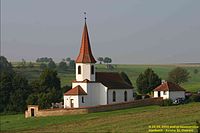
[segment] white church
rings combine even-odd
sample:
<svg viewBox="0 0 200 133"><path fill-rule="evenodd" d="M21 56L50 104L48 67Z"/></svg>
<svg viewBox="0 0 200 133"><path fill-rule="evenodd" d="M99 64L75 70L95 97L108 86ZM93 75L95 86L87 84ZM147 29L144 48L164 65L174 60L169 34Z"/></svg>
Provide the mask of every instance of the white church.
<svg viewBox="0 0 200 133"><path fill-rule="evenodd" d="M124 80L119 73L109 72L96 72L95 67L96 60L95 59L92 54L87 26L86 21L85 22L84 29L83 29L81 46L79 54L76 60L76 80L72 82L72 89L71 89L65 93L64 94L64 108L72 108L89 107L94 106L111 104L116 103L120 103L124 102L133 101L133 87L126 82Z"/></svg>

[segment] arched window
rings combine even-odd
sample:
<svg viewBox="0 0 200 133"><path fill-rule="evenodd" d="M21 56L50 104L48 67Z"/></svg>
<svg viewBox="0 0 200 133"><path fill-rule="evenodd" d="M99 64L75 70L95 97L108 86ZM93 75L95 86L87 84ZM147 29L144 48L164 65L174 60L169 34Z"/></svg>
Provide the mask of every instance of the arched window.
<svg viewBox="0 0 200 133"><path fill-rule="evenodd" d="M116 100L116 93L117 92L113 91L113 102L117 101Z"/></svg>
<svg viewBox="0 0 200 133"><path fill-rule="evenodd" d="M78 66L78 74L81 74L81 66Z"/></svg>
<svg viewBox="0 0 200 133"><path fill-rule="evenodd" d="M91 74L94 74L94 66L92 64L91 69Z"/></svg>
<svg viewBox="0 0 200 133"><path fill-rule="evenodd" d="M82 97L82 103L84 103L84 97Z"/></svg>
<svg viewBox="0 0 200 133"><path fill-rule="evenodd" d="M125 91L124 94L124 101L127 101L127 91Z"/></svg>

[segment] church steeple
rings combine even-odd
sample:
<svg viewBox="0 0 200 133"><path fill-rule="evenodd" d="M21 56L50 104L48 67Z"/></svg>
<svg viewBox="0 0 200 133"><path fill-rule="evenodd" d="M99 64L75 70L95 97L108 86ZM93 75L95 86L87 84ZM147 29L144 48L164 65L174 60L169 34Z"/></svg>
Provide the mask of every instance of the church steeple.
<svg viewBox="0 0 200 133"><path fill-rule="evenodd" d="M83 31L82 36L81 46L79 54L76 60L76 81L85 81L83 80L95 81L95 65L96 61L92 54L92 52L90 44L89 36L87 27L86 18L85 16L85 22ZM85 12L84 14L86 14Z"/></svg>
<svg viewBox="0 0 200 133"><path fill-rule="evenodd" d="M92 54L92 52L90 44L89 36L87 27L86 18L85 16L85 22L83 31L82 36L81 46L79 54L76 60L76 63L96 63L96 61Z"/></svg>

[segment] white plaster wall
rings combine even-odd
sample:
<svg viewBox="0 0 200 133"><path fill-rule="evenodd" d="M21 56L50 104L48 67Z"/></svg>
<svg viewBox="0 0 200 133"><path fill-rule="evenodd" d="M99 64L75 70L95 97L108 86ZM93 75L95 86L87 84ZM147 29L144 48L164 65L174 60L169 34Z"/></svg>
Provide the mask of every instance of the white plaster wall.
<svg viewBox="0 0 200 133"><path fill-rule="evenodd" d="M72 83L72 88L73 88L79 85L83 88L83 89L87 94L88 89L87 91L87 83L83 83L79 82L81 83L76 82L74 83Z"/></svg>
<svg viewBox="0 0 200 133"><path fill-rule="evenodd" d="M165 91L165 93L164 95L164 91L160 91L160 97L163 97L163 99L169 99L169 91ZM158 91L154 91L154 97L158 97Z"/></svg>
<svg viewBox="0 0 200 133"><path fill-rule="evenodd" d="M95 72L96 72L95 68L95 64L93 63L76 63L76 81L82 81L86 79L90 80L91 81L95 81ZM94 74L91 74L91 68L92 64L94 67ZM78 66L81 66L81 74L78 74Z"/></svg>
<svg viewBox="0 0 200 133"><path fill-rule="evenodd" d="M108 104L116 103L125 102L124 99L124 92L127 91L127 101L133 101L133 89L108 89ZM116 95L116 100L117 101L113 102L113 91L115 91Z"/></svg>
<svg viewBox="0 0 200 133"><path fill-rule="evenodd" d="M87 94L85 97L85 102L84 104L80 104L80 107L87 106L92 106L103 105L107 104L107 86L106 88L103 84L99 83L80 83L76 82L78 83L72 83L72 88L77 87L75 86L80 85Z"/></svg>
<svg viewBox="0 0 200 133"><path fill-rule="evenodd" d="M74 108L78 108L79 106L79 96L73 96L75 95L69 96L65 96L64 94L64 108L71 108L70 98L71 99L73 99L74 103Z"/></svg>
<svg viewBox="0 0 200 133"><path fill-rule="evenodd" d="M181 98L185 99L185 91L170 91L170 95L169 93L170 99L174 100L178 98Z"/></svg>

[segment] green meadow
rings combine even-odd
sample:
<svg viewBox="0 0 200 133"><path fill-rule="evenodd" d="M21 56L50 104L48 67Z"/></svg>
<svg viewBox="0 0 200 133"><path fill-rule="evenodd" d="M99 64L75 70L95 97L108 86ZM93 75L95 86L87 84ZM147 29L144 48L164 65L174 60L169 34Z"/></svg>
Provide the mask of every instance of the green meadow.
<svg viewBox="0 0 200 133"><path fill-rule="evenodd" d="M148 127L152 125L170 125L174 126L185 125L196 125L196 120L200 120L200 103L191 103L187 104L174 106L163 107L157 106L150 106L134 108L113 111L93 113L88 114L63 116L55 116L32 118L24 118L24 114L12 115L5 115L1 116L1 120L0 122L1 128L1 132L15 132L20 133L35 132L33 133L42 132L55 132L59 133L70 132L140 132L148 132ZM196 132L196 130L193 131Z"/></svg>
<svg viewBox="0 0 200 133"><path fill-rule="evenodd" d="M107 69L105 64L97 64L96 66L96 70L99 72L103 72L107 71L112 72L123 72L127 73L134 87L136 87L136 80L139 74L143 72L144 72L144 70L148 68L152 68L162 79L167 80L168 74L169 71L178 66L183 67L189 71L190 73L190 77L191 77L188 82L181 84L181 86L185 88L188 92L189 91L195 92L200 89L200 64L195 64L197 65L191 64L185 64L187 65L182 64L162 65L118 65L114 65L113 64L114 68L113 70L109 70ZM32 68L19 68L15 67L15 70L20 73L23 73L24 77L25 75L29 81L31 81L38 78L42 70L40 69L38 64L34 64L34 67ZM73 70L70 70L66 71L58 71L58 75L61 81L61 85L64 86L66 85L71 86L71 81L75 79L75 71ZM194 74L194 70L197 69L199 72L196 74ZM17 64L18 63L13 63L14 65L12 66L16 66Z"/></svg>

